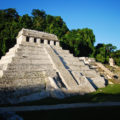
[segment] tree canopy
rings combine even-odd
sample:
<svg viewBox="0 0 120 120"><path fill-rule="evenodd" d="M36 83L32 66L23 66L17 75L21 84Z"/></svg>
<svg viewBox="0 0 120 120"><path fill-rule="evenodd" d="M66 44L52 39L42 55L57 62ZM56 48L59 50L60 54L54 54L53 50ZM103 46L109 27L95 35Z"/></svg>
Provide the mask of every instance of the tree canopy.
<svg viewBox="0 0 120 120"><path fill-rule="evenodd" d="M87 28L83 28L85 29L70 30L72 31L67 32L63 38L62 39L62 43L64 48L66 49L70 49L71 52L76 56L93 56L94 50L95 35L94 34L92 30Z"/></svg>

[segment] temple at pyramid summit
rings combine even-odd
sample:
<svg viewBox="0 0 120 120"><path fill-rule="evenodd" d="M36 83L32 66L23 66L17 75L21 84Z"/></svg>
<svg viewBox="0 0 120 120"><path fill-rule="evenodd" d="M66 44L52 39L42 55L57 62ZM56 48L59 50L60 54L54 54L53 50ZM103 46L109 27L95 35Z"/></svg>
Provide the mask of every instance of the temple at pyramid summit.
<svg viewBox="0 0 120 120"><path fill-rule="evenodd" d="M93 69L92 69L77 57L75 57L67 50L62 49L62 47L60 47L59 41L56 35L51 34L34 30L25 29L23 28L18 34L17 38L15 39L17 40L16 45L7 52L5 56L2 57L0 61L0 98L1 104L8 103L14 103L27 101L32 100L41 99L47 97L65 98L66 97L72 95L89 93L94 91L98 88L105 87L105 81L104 77L101 77L99 73Z"/></svg>

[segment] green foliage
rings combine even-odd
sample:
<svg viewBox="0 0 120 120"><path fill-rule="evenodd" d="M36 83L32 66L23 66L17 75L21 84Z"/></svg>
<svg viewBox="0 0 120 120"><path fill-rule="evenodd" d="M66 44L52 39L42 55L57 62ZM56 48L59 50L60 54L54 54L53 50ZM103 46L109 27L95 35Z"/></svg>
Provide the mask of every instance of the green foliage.
<svg viewBox="0 0 120 120"><path fill-rule="evenodd" d="M17 34L20 29L18 29L18 24L19 26L18 22L19 16L15 9L9 8L10 9L0 10L0 21L1 19L0 27L0 47L1 55L4 55L7 50L8 52L8 49L12 47L15 43L15 39L17 35Z"/></svg>
<svg viewBox="0 0 120 120"><path fill-rule="evenodd" d="M45 22L46 15L45 11L41 11L38 9L34 9L32 10L33 20L33 29L41 31L45 31L46 25L46 20Z"/></svg>
<svg viewBox="0 0 120 120"><path fill-rule="evenodd" d="M59 16L56 17L56 16L47 15L46 18L46 24L47 24L46 28L46 32L51 33L57 35L59 39L64 35L67 33L68 29L65 23L61 17Z"/></svg>
<svg viewBox="0 0 120 120"><path fill-rule="evenodd" d="M114 60L116 65L120 66L120 50L118 50L114 52L113 51L111 55Z"/></svg>
<svg viewBox="0 0 120 120"><path fill-rule="evenodd" d="M94 50L95 35L94 35L92 30L87 28L83 29L72 30L66 33L61 42L63 47L66 49L68 49L76 56L93 56Z"/></svg>
<svg viewBox="0 0 120 120"><path fill-rule="evenodd" d="M95 54L94 55L97 61L104 63L108 63L109 61L110 56L111 58L111 53L117 48L111 44L98 44L95 48Z"/></svg>
<svg viewBox="0 0 120 120"><path fill-rule="evenodd" d="M21 17L19 17L19 23L21 28L25 28L32 29L33 26L32 17L31 17L27 14L26 14Z"/></svg>

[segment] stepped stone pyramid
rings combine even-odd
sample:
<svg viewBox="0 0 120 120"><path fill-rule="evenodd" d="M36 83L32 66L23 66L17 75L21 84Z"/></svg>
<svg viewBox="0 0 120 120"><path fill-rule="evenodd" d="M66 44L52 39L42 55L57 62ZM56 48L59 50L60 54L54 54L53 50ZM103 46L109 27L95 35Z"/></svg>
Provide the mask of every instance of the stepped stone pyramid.
<svg viewBox="0 0 120 120"><path fill-rule="evenodd" d="M90 69L88 65L85 65L83 61L80 61L78 57L74 57L68 50L64 50L60 47L58 38L55 35L28 29L22 29L19 33L17 37L17 44L6 53L6 55L1 58L0 63L0 97L1 101L3 101L7 103L12 103L13 99L17 99L22 97L29 96L35 93L40 93L41 98L45 96L50 96L59 98L63 98L70 95L87 93L95 91L97 87L98 88L105 87L105 78L101 77L99 73L92 69Z"/></svg>

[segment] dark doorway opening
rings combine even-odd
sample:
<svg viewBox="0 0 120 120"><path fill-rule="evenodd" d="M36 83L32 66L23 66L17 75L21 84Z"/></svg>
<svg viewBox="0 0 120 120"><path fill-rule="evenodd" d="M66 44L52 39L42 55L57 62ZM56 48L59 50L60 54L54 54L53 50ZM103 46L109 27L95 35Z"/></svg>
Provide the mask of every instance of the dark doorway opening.
<svg viewBox="0 0 120 120"><path fill-rule="evenodd" d="M44 41L45 40L41 39L41 43L44 43Z"/></svg>
<svg viewBox="0 0 120 120"><path fill-rule="evenodd" d="M36 43L37 42L35 37L34 39L34 43Z"/></svg>
<svg viewBox="0 0 120 120"><path fill-rule="evenodd" d="M29 42L29 37L26 37L26 42Z"/></svg>

